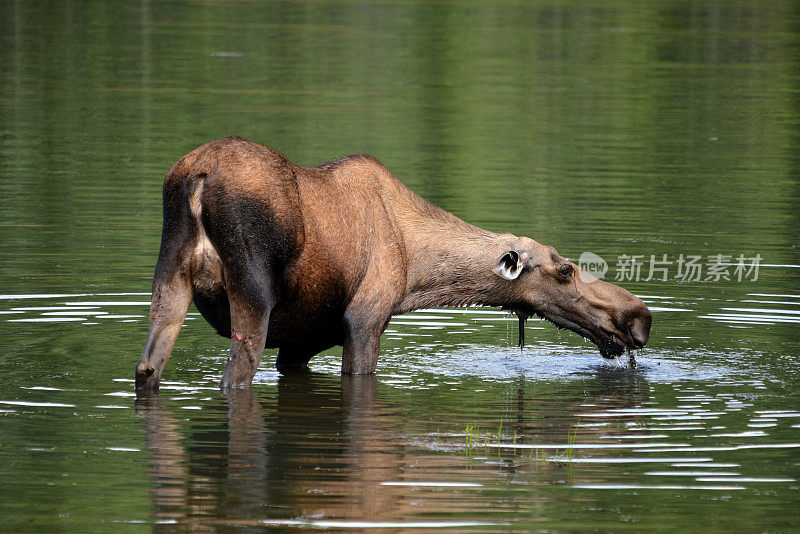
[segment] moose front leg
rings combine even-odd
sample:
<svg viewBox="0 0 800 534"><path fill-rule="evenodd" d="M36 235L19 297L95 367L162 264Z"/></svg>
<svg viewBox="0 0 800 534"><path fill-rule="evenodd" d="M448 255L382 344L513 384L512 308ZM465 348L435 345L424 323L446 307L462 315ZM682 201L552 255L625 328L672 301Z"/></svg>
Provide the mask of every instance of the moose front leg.
<svg viewBox="0 0 800 534"><path fill-rule="evenodd" d="M358 375L374 373L377 365L380 347L380 336L388 323L388 319L376 323L374 319L370 320L359 320L364 315L358 314L345 317L345 338L343 346L342 366L341 370L342 374Z"/></svg>
<svg viewBox="0 0 800 534"><path fill-rule="evenodd" d="M309 350L301 348L297 346L287 345L282 345L279 350L276 360L276 370L282 374L287 374L293 372L303 371L308 369L308 363L315 353Z"/></svg>

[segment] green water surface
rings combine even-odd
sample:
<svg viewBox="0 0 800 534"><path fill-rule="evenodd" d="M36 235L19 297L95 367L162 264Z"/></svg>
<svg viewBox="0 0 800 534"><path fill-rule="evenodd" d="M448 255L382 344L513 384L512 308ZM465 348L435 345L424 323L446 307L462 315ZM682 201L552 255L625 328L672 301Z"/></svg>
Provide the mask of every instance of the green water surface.
<svg viewBox="0 0 800 534"><path fill-rule="evenodd" d="M798 2L438 2L4 1L0 1L0 502L1 532L341 530L546 532L625 531L790 532L800 528L800 10ZM574 260L589 251L608 262L607 277L641 296L653 311L653 332L636 369L604 360L578 336L531 320L525 350L516 349L516 319L490 309L425 310L394 319L384 337L375 377L339 377L340 349L313 358L310 376L282 377L274 371L275 352L267 351L252 390L223 394L217 388L229 346L191 309L157 396L135 399L132 374L146 335L150 284L161 232L161 182L172 163L200 143L235 134L277 149L299 165L313 165L351 153L370 153L422 196L480 227L532 237ZM682 264L692 256L703 271L687 277ZM627 269L626 258L640 262L640 275ZM737 258L759 270L737 271Z"/></svg>

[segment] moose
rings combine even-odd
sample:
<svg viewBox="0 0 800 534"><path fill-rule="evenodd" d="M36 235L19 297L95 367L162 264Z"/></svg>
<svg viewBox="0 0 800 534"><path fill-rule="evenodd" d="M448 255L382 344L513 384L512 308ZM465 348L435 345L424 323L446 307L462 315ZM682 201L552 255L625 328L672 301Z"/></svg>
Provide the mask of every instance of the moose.
<svg viewBox="0 0 800 534"><path fill-rule="evenodd" d="M472 225L423 199L394 177L386 167L368 155L352 155L311 168L300 167L270 148L234 136L205 144L182 157L167 173L163 187L163 221L162 238L153 281L148 336L134 374L136 390L156 390L192 300L201 314L220 335L230 339L230 348L220 388L249 387L266 347L278 349L276 368L282 373L304 368L316 353L336 345L343 345L342 374L370 374L376 370L381 336L392 316L423 308L480 305L499 307L519 315L521 325L534 314L593 341L603 357L612 358L648 342L652 316L645 303L621 287L587 276L553 249L526 237L494 233Z"/></svg>

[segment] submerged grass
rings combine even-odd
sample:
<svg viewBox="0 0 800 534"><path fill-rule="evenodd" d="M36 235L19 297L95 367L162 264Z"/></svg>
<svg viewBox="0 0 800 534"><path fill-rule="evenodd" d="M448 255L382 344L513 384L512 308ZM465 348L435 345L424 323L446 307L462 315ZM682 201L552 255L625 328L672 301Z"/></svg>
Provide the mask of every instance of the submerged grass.
<svg viewBox="0 0 800 534"><path fill-rule="evenodd" d="M509 439L503 436L503 421L501 420L496 432L487 432L481 433L477 425L466 425L464 431L464 442L463 451L466 456L471 458L479 452L489 454L490 449L495 449L497 456L500 456L503 449L496 446L490 441L490 437L496 437L496 444L500 444ZM534 445L527 454L519 449L510 449L514 456L521 457L532 463L553 463L560 464L569 463L574 456L574 449L577 436L577 428L574 428L567 433L567 445L565 449L555 449L552 455L548 455L545 449L539 449ZM517 444L517 432L515 428L511 441L513 445ZM436 442L438 450L439 444L439 437L437 434Z"/></svg>

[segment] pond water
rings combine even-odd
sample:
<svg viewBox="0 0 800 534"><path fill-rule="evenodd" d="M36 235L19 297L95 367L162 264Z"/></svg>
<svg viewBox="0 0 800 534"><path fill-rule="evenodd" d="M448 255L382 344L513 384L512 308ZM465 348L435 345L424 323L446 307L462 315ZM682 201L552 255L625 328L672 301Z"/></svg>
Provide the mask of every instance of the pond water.
<svg viewBox="0 0 800 534"><path fill-rule="evenodd" d="M655 530L790 531L800 528L800 74L800 6L795 2L476 2L442 3L410 0L406 2L20 2L0 2L0 345L0 531L194 531L330 529L517 531ZM653 310L652 338L631 369L625 360L605 361L577 335L529 320L525 349L516 348L517 319L492 309L432 309L395 318L386 332L375 377L340 377L340 349L313 358L309 375L282 377L274 371L275 353L267 351L252 389L225 394L217 389L228 345L191 309L157 395L136 399L132 373L146 337L150 282L160 239L162 177L177 158L206 141L235 134L272 146L304 166L356 152L371 153L421 195L480 227L530 236L576 261L590 251L607 262L607 277L641 296Z"/></svg>

